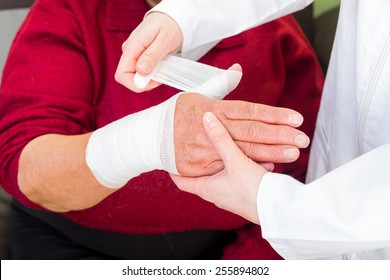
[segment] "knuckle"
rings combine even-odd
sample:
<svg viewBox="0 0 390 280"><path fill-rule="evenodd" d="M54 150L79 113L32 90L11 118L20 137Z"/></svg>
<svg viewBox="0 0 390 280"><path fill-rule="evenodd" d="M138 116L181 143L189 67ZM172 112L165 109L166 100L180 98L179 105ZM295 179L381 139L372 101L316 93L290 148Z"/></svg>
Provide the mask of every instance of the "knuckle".
<svg viewBox="0 0 390 280"><path fill-rule="evenodd" d="M243 142L238 145L242 152L247 156L251 158L253 158L255 156L256 152L256 150L253 144L248 142Z"/></svg>
<svg viewBox="0 0 390 280"><path fill-rule="evenodd" d="M122 42L121 48L123 53L125 51L128 45L128 40L126 40L123 44Z"/></svg>
<svg viewBox="0 0 390 280"><path fill-rule="evenodd" d="M294 142L295 136L297 133L298 132L294 129L287 126L279 126L280 130L279 128L276 132L276 139L278 139L280 143L287 144L293 144Z"/></svg>
<svg viewBox="0 0 390 280"><path fill-rule="evenodd" d="M240 144L240 149L242 150L244 154L253 160L259 162L273 162L277 163L279 162L283 162L284 157L283 156L283 149L277 146L251 143L245 143L247 142Z"/></svg>
<svg viewBox="0 0 390 280"><path fill-rule="evenodd" d="M149 69L153 67L153 65L157 64L157 63L159 60L153 53L146 51L142 54L142 58L144 65L145 68L149 68Z"/></svg>
<svg viewBox="0 0 390 280"><path fill-rule="evenodd" d="M262 114L263 116L264 106L261 104L250 104L250 115L251 119L256 120L261 119Z"/></svg>
<svg viewBox="0 0 390 280"><path fill-rule="evenodd" d="M247 134L249 138L249 140L257 142L259 142L261 137L263 134L263 130L261 125L259 125L255 122L250 122L247 129Z"/></svg>

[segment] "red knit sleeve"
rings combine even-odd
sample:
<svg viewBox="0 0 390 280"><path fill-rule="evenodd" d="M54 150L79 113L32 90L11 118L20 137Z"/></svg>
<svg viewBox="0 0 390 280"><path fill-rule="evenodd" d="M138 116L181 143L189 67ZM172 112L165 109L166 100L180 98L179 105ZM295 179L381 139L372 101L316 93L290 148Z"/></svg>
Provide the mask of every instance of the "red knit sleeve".
<svg viewBox="0 0 390 280"><path fill-rule="evenodd" d="M94 112L91 104L93 85L93 80L87 57L85 56L83 40L79 26L73 14L66 1L38 0L34 5L14 40L3 74L2 84L0 90L0 185L15 198L30 206L37 206L32 203L20 192L17 182L18 162L21 151L27 143L38 136L53 133L65 135L86 133L92 129L94 120Z"/></svg>

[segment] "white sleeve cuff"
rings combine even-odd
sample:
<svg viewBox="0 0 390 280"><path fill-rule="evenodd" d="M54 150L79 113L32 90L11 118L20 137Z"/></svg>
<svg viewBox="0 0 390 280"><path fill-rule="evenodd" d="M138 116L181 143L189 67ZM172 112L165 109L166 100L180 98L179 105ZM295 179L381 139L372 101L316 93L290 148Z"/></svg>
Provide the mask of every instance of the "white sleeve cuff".
<svg viewBox="0 0 390 280"><path fill-rule="evenodd" d="M158 12L163 13L171 17L178 25L183 35L183 42L182 47L178 55L184 58L196 61L202 57L216 45L221 41L219 40L212 40L200 45L194 42L196 29L194 28L195 24L191 24L187 17L185 15L189 7L188 3L185 1L180 1L180 3L176 3L172 4L172 1L164 0L157 5L146 13L145 17L153 12Z"/></svg>
<svg viewBox="0 0 390 280"><path fill-rule="evenodd" d="M285 259L301 259L288 244L289 236L284 237L287 239L280 239L280 234L285 233L285 229L292 221L279 221L287 209L280 209L280 197L279 195L284 193L283 189L287 186L291 188L297 187L293 185L303 185L303 184L286 175L279 174L268 172L263 177L260 184L257 199L257 207L263 238L267 240L274 249L280 255ZM283 224L283 229L279 227ZM291 224L293 227L298 225Z"/></svg>
<svg viewBox="0 0 390 280"><path fill-rule="evenodd" d="M314 0L288 0L280 1L258 0L248 0L244 3L234 0L230 1L222 0L193 0L189 1L181 0L164 0L154 7L151 11L158 11L166 14L173 18L182 30L184 39L182 49L184 53L212 42L216 43L218 41L272 20L299 10L310 4Z"/></svg>
<svg viewBox="0 0 390 280"><path fill-rule="evenodd" d="M259 218L263 236L280 255L287 259L305 259L334 258L344 254L373 250L390 247L390 224L382 222L388 217L383 213L390 213L389 199L390 195L390 186L388 172L388 166L390 166L390 145L385 145L365 154L337 168L307 185L301 183L289 176L272 173L265 174L260 185L257 200Z"/></svg>

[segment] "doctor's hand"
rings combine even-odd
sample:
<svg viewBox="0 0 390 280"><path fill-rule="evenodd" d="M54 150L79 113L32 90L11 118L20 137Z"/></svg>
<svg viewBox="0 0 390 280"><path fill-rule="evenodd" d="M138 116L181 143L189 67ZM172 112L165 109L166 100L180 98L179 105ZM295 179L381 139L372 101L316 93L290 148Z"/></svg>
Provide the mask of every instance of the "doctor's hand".
<svg viewBox="0 0 390 280"><path fill-rule="evenodd" d="M207 112L203 118L204 127L211 142L214 146L222 160L225 168L215 175L195 178L183 177L175 175L170 175L177 186L182 190L196 195L214 204L218 207L239 215L254 223L259 224L259 220L257 212L257 194L260 182L262 178L267 171L262 167L244 155L242 151L237 146L225 128L213 113Z"/></svg>
<svg viewBox="0 0 390 280"><path fill-rule="evenodd" d="M224 165L219 154L210 141L203 126L202 119L205 112L213 112L222 122L238 147L250 158L257 162L264 163L269 163L267 169L272 170L272 163L285 163L295 161L300 155L299 149L308 147L309 138L295 127L300 126L303 120L302 116L294 110L235 100L217 100L208 98L200 94L192 93L186 93L179 96L176 103L174 122L174 141L176 165L179 175L194 177L214 174L222 170Z"/></svg>
<svg viewBox="0 0 390 280"><path fill-rule="evenodd" d="M160 85L154 81L150 81L148 85L145 89L139 89L134 84L134 74L137 72L142 75L149 75L161 59L166 55L172 52L177 51L181 48L183 40L182 32L176 22L171 18L165 14L157 12L153 12L148 15L136 29L131 33L129 37L122 46L122 54L115 75L116 81L135 92L141 92L152 89Z"/></svg>

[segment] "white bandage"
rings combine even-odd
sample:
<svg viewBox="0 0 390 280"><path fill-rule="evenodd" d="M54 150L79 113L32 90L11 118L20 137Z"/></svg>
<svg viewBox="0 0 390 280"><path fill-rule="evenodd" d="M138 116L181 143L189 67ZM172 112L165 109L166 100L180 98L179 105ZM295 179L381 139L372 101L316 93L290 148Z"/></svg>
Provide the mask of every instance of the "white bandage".
<svg viewBox="0 0 390 280"><path fill-rule="evenodd" d="M138 88L142 89L146 87L150 80L154 80L186 92L196 92L201 93L211 98L222 99L230 92L236 88L242 76L242 73L234 70L224 70L197 62L167 54L159 63L151 74L147 76L142 76L136 72L134 79L134 83Z"/></svg>
<svg viewBox="0 0 390 280"><path fill-rule="evenodd" d="M129 115L95 131L90 137L86 151L86 160L87 164L97 180L106 187L117 188L124 186L129 180L143 173L156 169L164 170L174 174L178 174L175 161L174 136L174 115L178 94L158 105L137 113ZM223 98L236 87L240 80L241 72L219 69L199 63L202 67L187 69L188 76L184 76L182 65L179 61L179 67L175 67L175 63L171 59L169 69L160 67L154 74L163 77L174 77L168 81L162 78L157 81L185 90L202 93L215 98ZM177 86L177 81L186 86ZM192 83L196 77L196 83Z"/></svg>
<svg viewBox="0 0 390 280"><path fill-rule="evenodd" d="M106 187L114 188L118 188L124 185L132 178L149 171L156 169L162 169L174 174L178 174L175 163L173 130L175 105L178 94L158 105L136 113L127 116L97 130L92 134L87 145L86 156L86 162L97 180Z"/></svg>

